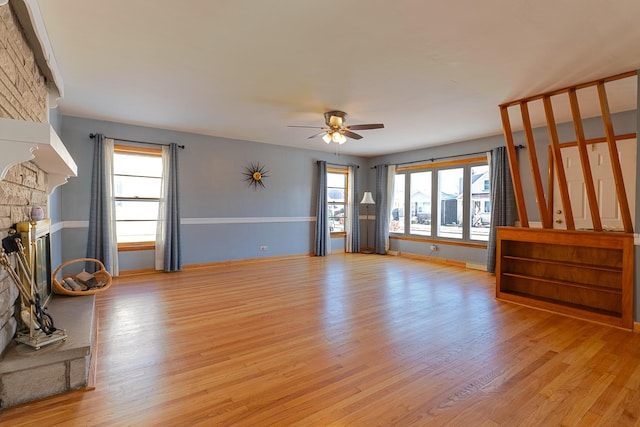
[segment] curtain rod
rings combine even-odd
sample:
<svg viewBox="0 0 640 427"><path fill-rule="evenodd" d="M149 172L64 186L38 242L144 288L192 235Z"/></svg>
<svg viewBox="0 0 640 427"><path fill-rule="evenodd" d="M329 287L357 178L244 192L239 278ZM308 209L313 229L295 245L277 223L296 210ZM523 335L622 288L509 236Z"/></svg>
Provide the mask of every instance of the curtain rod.
<svg viewBox="0 0 640 427"><path fill-rule="evenodd" d="M140 141L125 139L120 138L106 137L107 138L113 139L118 141L127 142L137 143L141 144L145 144L161 146L169 146L169 144L157 143L152 142ZM89 137L92 139L96 138L96 134L90 132ZM178 145L178 148L184 149L186 147L183 145Z"/></svg>
<svg viewBox="0 0 640 427"><path fill-rule="evenodd" d="M426 159L412 161L397 163L396 166L402 165L413 164L411 163L433 162L439 160L453 158L465 157L475 155L484 154L491 150L486 150L484 151L454 155L437 157ZM523 145L518 145L514 148L520 149L526 147ZM373 166L369 169L375 169L378 165ZM384 166L388 166L386 163Z"/></svg>
<svg viewBox="0 0 640 427"><path fill-rule="evenodd" d="M355 166L357 168L361 167L358 165L348 165L335 163L331 163L327 162L327 165L330 166L337 166L344 167Z"/></svg>

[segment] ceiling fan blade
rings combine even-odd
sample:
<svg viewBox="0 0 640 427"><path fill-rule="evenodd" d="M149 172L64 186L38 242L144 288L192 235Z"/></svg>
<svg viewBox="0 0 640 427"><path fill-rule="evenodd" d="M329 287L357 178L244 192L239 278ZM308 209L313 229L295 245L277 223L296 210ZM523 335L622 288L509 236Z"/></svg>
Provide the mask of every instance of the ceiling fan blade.
<svg viewBox="0 0 640 427"><path fill-rule="evenodd" d="M304 126L288 125L288 127L304 128L317 129L325 129L325 127L315 126Z"/></svg>
<svg viewBox="0 0 640 427"><path fill-rule="evenodd" d="M315 134L308 137L307 139L312 139L318 137L318 136L326 134L326 131L324 130L320 132Z"/></svg>
<svg viewBox="0 0 640 427"><path fill-rule="evenodd" d="M355 130L364 130L375 129L384 128L384 124L358 124L360 125L355 125L347 126L348 129Z"/></svg>
<svg viewBox="0 0 640 427"><path fill-rule="evenodd" d="M343 133L345 136L350 138L358 140L364 138L360 135L355 133L348 130L344 130Z"/></svg>

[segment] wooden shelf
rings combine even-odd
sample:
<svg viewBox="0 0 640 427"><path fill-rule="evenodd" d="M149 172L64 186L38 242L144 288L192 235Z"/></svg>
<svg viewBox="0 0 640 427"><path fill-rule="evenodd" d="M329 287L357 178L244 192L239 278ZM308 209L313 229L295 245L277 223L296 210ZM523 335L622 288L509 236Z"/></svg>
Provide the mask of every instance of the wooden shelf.
<svg viewBox="0 0 640 427"><path fill-rule="evenodd" d="M617 289L608 287L592 285L583 283L567 282L553 280L542 277L528 276L506 273L502 276L505 277L517 278L556 285L560 287L574 288L578 289L589 290L596 292L608 293L616 295L622 295L621 289Z"/></svg>
<svg viewBox="0 0 640 427"><path fill-rule="evenodd" d="M510 260L528 262L532 262L557 266L562 265L562 266L571 267L583 268L585 264L574 262L562 262L554 260L539 259L535 259L522 257L505 255L503 258L506 260ZM613 267L607 266L590 265L589 268L593 270L598 270L611 272L615 273L619 273L622 269Z"/></svg>
<svg viewBox="0 0 640 427"><path fill-rule="evenodd" d="M501 299L629 329L633 329L633 234L614 233L499 227L497 236L496 297Z"/></svg>
<svg viewBox="0 0 640 427"><path fill-rule="evenodd" d="M603 316L614 317L619 316L619 313L611 311L603 310L578 304L565 303L566 307L569 308L580 311L581 312L586 311ZM528 294L520 294L516 292L513 292L513 295L517 295L524 299L529 299L533 298L540 302L543 302L553 306L558 302L547 298L537 297L533 297Z"/></svg>

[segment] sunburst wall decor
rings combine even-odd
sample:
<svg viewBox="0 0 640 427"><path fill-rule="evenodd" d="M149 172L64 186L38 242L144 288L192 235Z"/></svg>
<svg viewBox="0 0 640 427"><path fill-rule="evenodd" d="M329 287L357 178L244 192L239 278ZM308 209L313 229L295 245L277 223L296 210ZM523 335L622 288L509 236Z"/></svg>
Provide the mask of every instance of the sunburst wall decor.
<svg viewBox="0 0 640 427"><path fill-rule="evenodd" d="M253 184L254 190L258 188L258 185L263 188L266 188L263 182L263 179L269 177L269 171L265 170L265 166L259 163L251 163L250 167L246 167L243 175L245 175L245 181L248 182L248 186L251 187Z"/></svg>

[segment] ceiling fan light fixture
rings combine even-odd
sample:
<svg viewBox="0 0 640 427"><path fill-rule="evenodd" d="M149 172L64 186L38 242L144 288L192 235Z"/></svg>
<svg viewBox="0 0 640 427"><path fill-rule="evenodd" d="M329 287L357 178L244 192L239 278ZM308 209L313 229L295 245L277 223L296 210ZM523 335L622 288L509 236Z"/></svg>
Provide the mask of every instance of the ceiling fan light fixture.
<svg viewBox="0 0 640 427"><path fill-rule="evenodd" d="M320 129L322 130L307 138L308 139L316 138L321 136L322 140L327 144L333 142L341 145L345 143L348 138L359 140L363 137L352 130L364 130L385 128L383 124L358 124L349 126L345 126L347 114L342 111L335 110L333 111L328 111L324 113L325 122L325 126L321 127L313 126L289 126L294 127Z"/></svg>
<svg viewBox="0 0 640 427"><path fill-rule="evenodd" d="M343 118L339 116L333 115L329 118L329 126L333 127L334 128L338 128L342 127L343 122Z"/></svg>
<svg viewBox="0 0 640 427"><path fill-rule="evenodd" d="M344 144L346 142L346 138L344 135L337 131L334 131L332 135L332 138L333 142L340 144Z"/></svg>

